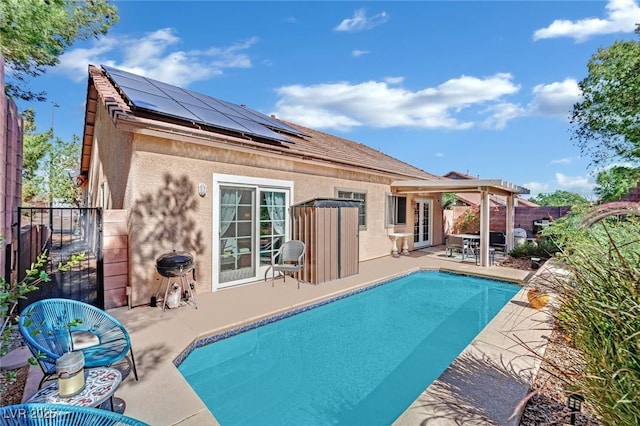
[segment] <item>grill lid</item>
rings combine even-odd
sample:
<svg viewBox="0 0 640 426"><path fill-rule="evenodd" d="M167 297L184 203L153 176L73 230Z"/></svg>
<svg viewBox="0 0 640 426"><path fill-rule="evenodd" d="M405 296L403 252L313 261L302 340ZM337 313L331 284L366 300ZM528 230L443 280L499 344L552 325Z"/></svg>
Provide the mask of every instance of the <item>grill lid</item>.
<svg viewBox="0 0 640 426"><path fill-rule="evenodd" d="M186 252L179 252L175 251L164 253L156 259L156 268L159 274L166 277L172 277L184 275L193 269L194 264L194 260L192 255Z"/></svg>

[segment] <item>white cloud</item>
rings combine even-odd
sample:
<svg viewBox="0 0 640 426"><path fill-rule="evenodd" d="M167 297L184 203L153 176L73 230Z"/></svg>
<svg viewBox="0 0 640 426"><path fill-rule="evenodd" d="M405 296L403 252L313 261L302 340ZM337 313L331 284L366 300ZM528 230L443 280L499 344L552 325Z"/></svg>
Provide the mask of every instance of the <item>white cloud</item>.
<svg viewBox="0 0 640 426"><path fill-rule="evenodd" d="M388 21L388 16L385 12L369 17L367 17L365 9L360 9L355 11L353 17L342 20L340 24L334 28L335 31L348 32L355 32L370 29L376 26L384 23Z"/></svg>
<svg viewBox="0 0 640 426"><path fill-rule="evenodd" d="M547 27L535 31L533 36L534 40L563 37L570 37L579 42L587 39L592 36L625 32L634 32L636 24L640 22L640 8L635 0L609 0L606 6L607 14L606 19L596 18L587 18L575 21L563 20L556 20Z"/></svg>
<svg viewBox="0 0 640 426"><path fill-rule="evenodd" d="M547 84L540 84L535 86L532 91L533 95L533 99L529 105L530 112L535 115L554 116L569 119L573 106L582 99L582 94L577 82L575 79L567 78L564 81Z"/></svg>
<svg viewBox="0 0 640 426"><path fill-rule="evenodd" d="M484 112L489 112L491 115L483 121L482 126L483 128L501 130L505 128L507 123L512 119L526 115L525 109L516 104L505 102L500 102L485 109Z"/></svg>
<svg viewBox="0 0 640 426"><path fill-rule="evenodd" d="M347 130L363 124L346 115L341 114L331 113L320 108L315 109L311 106L305 106L289 104L279 105L277 116L286 120L291 120L297 123L311 128L322 129L326 129Z"/></svg>
<svg viewBox="0 0 640 426"><path fill-rule="evenodd" d="M75 81L81 81L86 79L87 68L89 64L103 64L179 86L186 86L192 82L206 79L223 73L226 68L250 68L252 64L250 58L244 52L257 42L257 38L253 38L225 47L212 47L203 51L197 50L185 51L174 48L180 43L180 38L176 36L172 28L165 28L147 34L140 38L120 37L103 37L93 43L93 47L72 49L60 57L60 65L53 70L65 73ZM121 55L121 60L112 59L116 54Z"/></svg>
<svg viewBox="0 0 640 426"><path fill-rule="evenodd" d="M616 162L595 168L592 172L593 176L597 176L600 172L607 171L607 172L613 168L616 167L635 168L639 167L635 164L630 162Z"/></svg>
<svg viewBox="0 0 640 426"><path fill-rule="evenodd" d="M566 158L554 159L549 162L552 164L570 164L572 161L572 159L568 157L564 157Z"/></svg>
<svg viewBox="0 0 640 426"><path fill-rule="evenodd" d="M549 186L548 184L532 181L533 182L528 182L523 184L524 187L530 190L530 195L529 193L528 197L534 197L541 193L545 193L549 190Z"/></svg>
<svg viewBox="0 0 640 426"><path fill-rule="evenodd" d="M445 154L441 152L437 152L433 155L436 157L441 158L445 157Z"/></svg>
<svg viewBox="0 0 640 426"><path fill-rule="evenodd" d="M567 176L561 173L555 173L557 183L560 188L566 190L579 193L590 192L592 191L595 184L593 180L589 177L585 176Z"/></svg>
<svg viewBox="0 0 640 426"><path fill-rule="evenodd" d="M369 53L369 51L364 50L360 50L356 49L352 51L352 56L355 57L359 57Z"/></svg>
<svg viewBox="0 0 640 426"><path fill-rule="evenodd" d="M449 80L438 86L412 91L400 87L390 86L387 82L370 81L354 84L347 82L327 83L308 86L297 85L285 86L276 89L280 99L277 103L275 112L279 117L312 127L331 128L343 130L358 126L368 126L380 128L399 127L457 129L466 129L474 126L473 122L461 120L455 115L466 109L501 102L502 97L517 92L520 88L512 82L512 75L501 73L483 78L464 76Z"/></svg>
<svg viewBox="0 0 640 426"><path fill-rule="evenodd" d="M384 78L384 81L389 84L402 84L400 83L404 82L404 77L396 76L398 77L388 77Z"/></svg>

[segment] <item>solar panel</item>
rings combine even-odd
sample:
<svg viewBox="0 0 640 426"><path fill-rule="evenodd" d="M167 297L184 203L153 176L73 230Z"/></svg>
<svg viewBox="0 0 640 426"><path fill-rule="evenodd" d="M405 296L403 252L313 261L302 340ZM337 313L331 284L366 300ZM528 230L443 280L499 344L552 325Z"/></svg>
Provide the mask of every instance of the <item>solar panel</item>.
<svg viewBox="0 0 640 426"><path fill-rule="evenodd" d="M148 110L155 111L177 118L182 118L191 121L200 121L198 117L190 112L180 104L169 98L155 95L142 91L130 88L126 88L125 92L131 103L133 103L136 107Z"/></svg>
<svg viewBox="0 0 640 426"><path fill-rule="evenodd" d="M140 109L221 129L246 135L259 137L280 142L292 142L288 138L278 133L273 129L300 136L305 136L302 132L256 111L202 94L107 66L101 65L110 79L121 91L130 104L133 111Z"/></svg>
<svg viewBox="0 0 640 426"><path fill-rule="evenodd" d="M283 136L259 124L254 121L242 118L235 118L240 124L249 129L250 132L257 135L267 138L291 142Z"/></svg>
<svg viewBox="0 0 640 426"><path fill-rule="evenodd" d="M244 106L240 106L221 100L216 100L226 106L240 115L248 119L257 121L268 126L273 127L279 130L289 133L301 136L307 136L304 133L292 127L278 121L258 112Z"/></svg>
<svg viewBox="0 0 640 426"><path fill-rule="evenodd" d="M200 122L222 129L235 131L239 131L244 134L249 134L258 135L267 138L287 142L291 142L277 133L269 130L269 129L239 117L231 118L211 108L205 108L195 105L184 103L183 105L192 113L200 118Z"/></svg>

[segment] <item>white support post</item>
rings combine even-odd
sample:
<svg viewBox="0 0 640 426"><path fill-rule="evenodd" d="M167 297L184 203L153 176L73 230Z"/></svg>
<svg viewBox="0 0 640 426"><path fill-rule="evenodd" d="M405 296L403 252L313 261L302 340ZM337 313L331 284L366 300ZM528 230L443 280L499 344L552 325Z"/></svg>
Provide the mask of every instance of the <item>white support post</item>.
<svg viewBox="0 0 640 426"><path fill-rule="evenodd" d="M508 252L514 248L514 234L513 236L515 217L515 195L510 193L507 197L506 204L506 251Z"/></svg>
<svg viewBox="0 0 640 426"><path fill-rule="evenodd" d="M480 266L485 267L489 265L489 246L490 238L489 233L490 225L490 207L489 192L487 187L481 187L480 222Z"/></svg>

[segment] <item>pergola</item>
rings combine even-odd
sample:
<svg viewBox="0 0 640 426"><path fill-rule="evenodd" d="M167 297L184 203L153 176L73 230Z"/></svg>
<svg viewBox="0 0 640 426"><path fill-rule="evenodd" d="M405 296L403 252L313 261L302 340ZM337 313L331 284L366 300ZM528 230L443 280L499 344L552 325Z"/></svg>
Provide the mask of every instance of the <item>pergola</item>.
<svg viewBox="0 0 640 426"><path fill-rule="evenodd" d="M529 189L498 179L446 179L442 180L417 180L395 181L391 184L392 192L399 194L420 194L473 192L481 194L480 213L480 266L489 266L489 236L490 202L489 198L491 194L506 196L506 238L507 250L512 250L514 243L513 234L515 210L515 196L519 194L529 194Z"/></svg>

